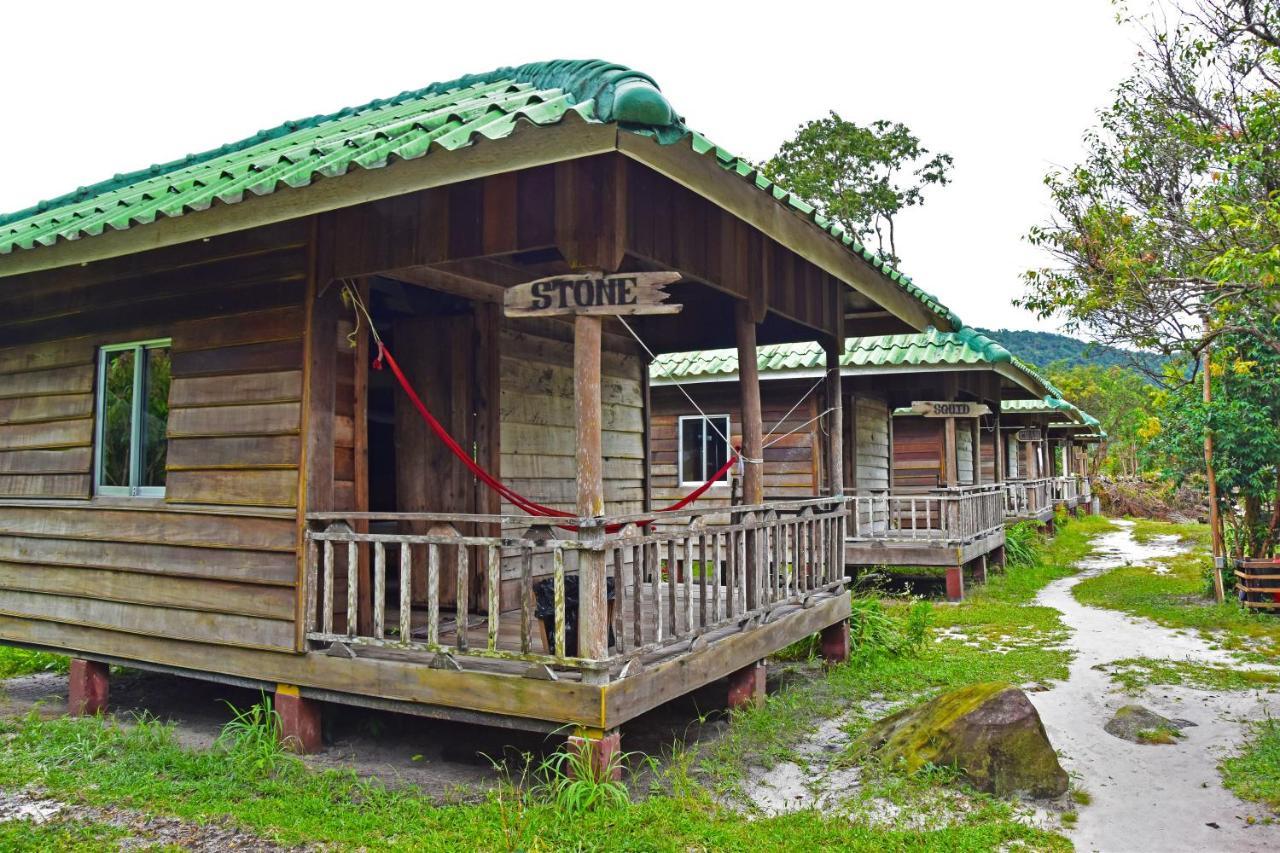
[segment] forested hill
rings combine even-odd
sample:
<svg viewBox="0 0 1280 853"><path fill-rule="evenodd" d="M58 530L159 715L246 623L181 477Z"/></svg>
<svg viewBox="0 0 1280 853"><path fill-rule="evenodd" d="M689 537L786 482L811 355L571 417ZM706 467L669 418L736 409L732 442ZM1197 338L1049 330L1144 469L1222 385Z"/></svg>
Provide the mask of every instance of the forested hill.
<svg viewBox="0 0 1280 853"><path fill-rule="evenodd" d="M1038 367L1047 367L1052 364L1061 363L1070 366L1089 364L1104 366L1116 365L1126 367L1133 367L1133 354L1117 348L1085 341L1062 334L1027 330L992 329L978 328L977 331L999 342L1020 358ZM1151 354L1141 356L1150 369L1156 370L1163 360L1160 356Z"/></svg>

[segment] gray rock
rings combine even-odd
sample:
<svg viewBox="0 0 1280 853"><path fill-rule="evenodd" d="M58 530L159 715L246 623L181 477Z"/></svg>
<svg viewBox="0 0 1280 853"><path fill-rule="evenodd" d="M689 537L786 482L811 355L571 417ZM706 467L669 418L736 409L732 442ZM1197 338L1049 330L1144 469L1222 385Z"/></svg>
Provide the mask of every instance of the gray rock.
<svg viewBox="0 0 1280 853"><path fill-rule="evenodd" d="M1135 743L1151 745L1176 743L1179 738L1183 737L1182 730L1197 725L1189 720L1166 718L1140 705L1132 704L1121 707L1105 725L1104 730L1115 737Z"/></svg>

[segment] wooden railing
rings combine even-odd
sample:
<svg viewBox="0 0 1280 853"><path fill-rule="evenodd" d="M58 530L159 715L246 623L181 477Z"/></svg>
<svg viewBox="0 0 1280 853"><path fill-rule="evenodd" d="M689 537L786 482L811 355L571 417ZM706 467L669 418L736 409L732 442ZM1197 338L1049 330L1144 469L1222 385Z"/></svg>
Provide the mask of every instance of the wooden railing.
<svg viewBox="0 0 1280 853"><path fill-rule="evenodd" d="M1033 480L1008 480L1002 484L1004 491L1004 515L1008 518L1024 519L1036 517L1044 510L1052 506L1050 480L1046 478Z"/></svg>
<svg viewBox="0 0 1280 853"><path fill-rule="evenodd" d="M422 651L462 658L502 659L595 671L616 669L627 661L684 643L693 648L701 635L729 626L745 630L781 607L802 606L814 593L835 591L844 585L842 546L847 515L844 498L824 498L766 505L587 519L552 520L532 517L415 513L386 514L329 512L308 514L305 631L311 644ZM607 581L609 648L605 658L580 658L576 648L577 607L571 603L586 551L602 551ZM458 608L454 602L470 600L473 606Z"/></svg>
<svg viewBox="0 0 1280 853"><path fill-rule="evenodd" d="M850 495L850 539L857 541L893 541L900 540L954 543L971 541L1001 528L1004 522L1003 493L998 485L990 485L940 490L914 494L896 494L886 491L859 491Z"/></svg>
<svg viewBox="0 0 1280 853"><path fill-rule="evenodd" d="M1052 478L1052 491L1054 503L1067 503L1074 506L1079 496L1079 480L1073 476L1065 476Z"/></svg>

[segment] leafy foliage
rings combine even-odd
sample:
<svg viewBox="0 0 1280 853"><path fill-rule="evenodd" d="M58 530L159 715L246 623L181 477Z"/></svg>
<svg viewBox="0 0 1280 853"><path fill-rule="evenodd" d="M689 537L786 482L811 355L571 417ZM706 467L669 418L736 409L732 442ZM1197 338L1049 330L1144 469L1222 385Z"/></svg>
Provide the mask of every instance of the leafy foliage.
<svg viewBox="0 0 1280 853"><path fill-rule="evenodd" d="M878 120L865 127L846 120L834 112L801 125L792 139L785 142L775 156L762 166L766 176L805 199L825 216L833 220L864 242L874 233L881 257L893 264L897 263L894 217L904 209L923 204L925 187L948 183L953 157L942 153L933 155L903 123Z"/></svg>

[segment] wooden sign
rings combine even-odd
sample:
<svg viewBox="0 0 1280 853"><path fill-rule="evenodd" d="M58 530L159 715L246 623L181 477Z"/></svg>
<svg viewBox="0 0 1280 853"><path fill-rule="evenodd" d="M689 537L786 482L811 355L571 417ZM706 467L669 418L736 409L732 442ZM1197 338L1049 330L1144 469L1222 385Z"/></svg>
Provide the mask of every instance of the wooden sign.
<svg viewBox="0 0 1280 853"><path fill-rule="evenodd" d="M1016 439L1021 442L1041 441L1041 430L1033 428L1025 428L1017 431L1015 435Z"/></svg>
<svg viewBox="0 0 1280 853"><path fill-rule="evenodd" d="M672 314L680 312L683 306L679 304L664 304L668 296L664 288L682 277L678 272L645 272L641 273L595 274L580 274L548 277L510 288L506 292L504 302L505 316L522 317L565 315L615 315Z"/></svg>
<svg viewBox="0 0 1280 853"><path fill-rule="evenodd" d="M914 401L911 407L912 411L925 417L974 418L990 414L990 410L987 405L979 403L960 401Z"/></svg>

